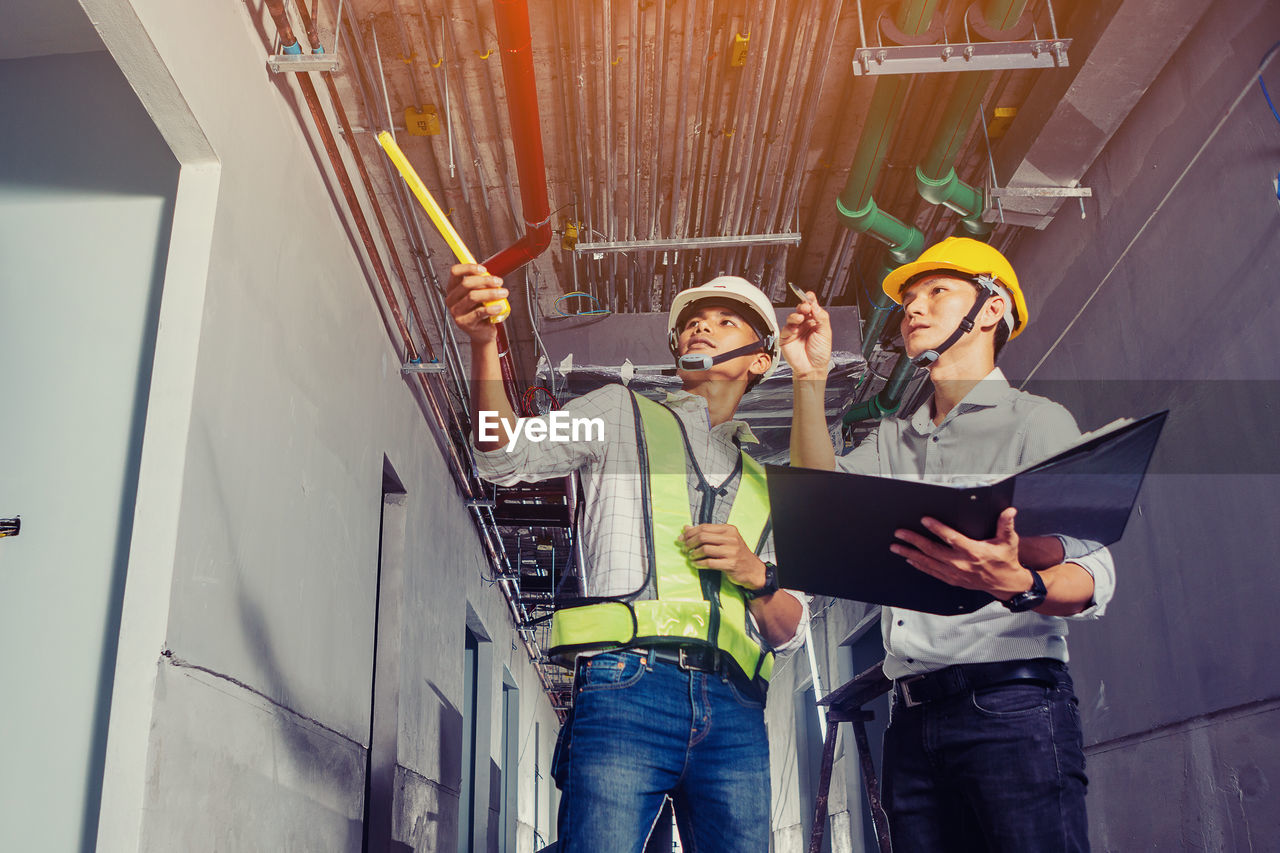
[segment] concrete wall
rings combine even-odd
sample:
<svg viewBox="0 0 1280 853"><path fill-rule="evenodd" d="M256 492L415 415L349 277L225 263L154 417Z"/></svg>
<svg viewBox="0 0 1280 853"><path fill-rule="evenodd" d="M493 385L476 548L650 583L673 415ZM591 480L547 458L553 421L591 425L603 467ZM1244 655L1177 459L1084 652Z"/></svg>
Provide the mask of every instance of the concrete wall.
<svg viewBox="0 0 1280 853"><path fill-rule="evenodd" d="M1095 850L1271 850L1280 836L1280 743L1280 668L1275 667L1274 614L1280 610L1280 585L1271 580L1280 543L1273 515L1280 498L1279 429L1280 381L1275 342L1280 319L1280 208L1273 183L1280 165L1280 130L1254 80L1259 60L1280 33L1280 6L1266 0L1216 2L1165 67L1082 181L1095 192L1084 221L1069 205L1044 232L1025 231L1009 253L1029 296L1031 324L1001 359L1007 375L1069 406L1085 430L1120 416L1171 408L1171 418L1125 535L1114 548L1118 574L1117 596L1102 621L1074 626L1070 660L1083 711L1089 767L1091 841ZM842 811L855 812L852 738L843 733L832 790L833 850L862 849L857 830L836 824ZM775 796L795 796L793 726L787 702L770 701L771 740L787 757L774 756ZM841 603L814 624L821 676L838 685L838 668L821 661L862 613L861 605ZM775 811L775 850L797 850L792 806ZM1280 89L1280 57L1265 76ZM785 672L774 690L791 686Z"/></svg>
<svg viewBox="0 0 1280 853"><path fill-rule="evenodd" d="M74 850L95 829L122 590L129 548L161 286L178 175L177 163L100 41L96 52L0 61L0 359L5 376L0 407L0 516L23 515L22 534L0 541L0 727L7 755L0 776L0 849Z"/></svg>
<svg viewBox="0 0 1280 853"><path fill-rule="evenodd" d="M504 664L522 691L520 743L528 743L538 721L547 755L557 727L496 587L487 582L478 537L392 349L316 152L322 150L297 121L300 101L290 81L270 76L264 65L270 39L254 5L98 0L87 4L108 46L182 162L173 253L169 256L158 343L167 372L152 385L124 609L99 840L102 850L353 850L361 845L366 753L370 741L380 520L387 463L403 486L402 592L393 602L402 628L378 654L399 653L393 735L396 762L393 828L409 850L453 849L458 823L463 637L469 609L493 642L483 709L499 707ZM480 762L500 762L500 721L495 719ZM517 772L532 777L534 750L528 749ZM532 796L519 806L522 821L533 824Z"/></svg>
<svg viewBox="0 0 1280 853"><path fill-rule="evenodd" d="M1030 292L1032 326L1008 351L1009 371L1065 402L1087 429L1123 412L1172 409L1163 444L1124 539L1114 548L1119 582L1116 600L1101 623L1082 626L1071 636L1072 665L1082 704L1090 764L1092 837L1096 849L1265 849L1280 836L1280 750L1276 750L1280 673L1274 662L1274 615L1280 607L1280 585L1269 580L1280 541L1273 518L1280 492L1275 411L1280 399L1274 330L1280 325L1280 209L1273 184L1280 161L1280 130L1253 78L1260 59L1280 31L1280 7L1264 0L1215 3L1121 127L1084 181L1097 197L1086 221L1065 212L1045 231L1023 237L1012 257ZM1274 60L1266 78L1278 80Z"/></svg>

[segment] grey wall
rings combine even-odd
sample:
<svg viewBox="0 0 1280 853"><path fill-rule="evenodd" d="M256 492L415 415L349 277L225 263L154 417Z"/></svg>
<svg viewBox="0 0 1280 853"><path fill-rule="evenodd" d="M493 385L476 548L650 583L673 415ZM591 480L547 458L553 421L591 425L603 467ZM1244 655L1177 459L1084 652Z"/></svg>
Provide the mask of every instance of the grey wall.
<svg viewBox="0 0 1280 853"><path fill-rule="evenodd" d="M1095 192L1084 220L1068 205L1044 232L1024 231L1009 253L1031 303L1031 325L1005 352L1001 365L1011 378L1066 404L1086 430L1120 416L1171 408L1169 423L1123 540L1113 547L1118 573L1117 595L1101 621L1073 624L1070 661L1083 711L1088 759L1091 838L1094 850L1271 850L1280 836L1280 668L1275 665L1275 614L1280 611L1280 583L1274 580L1280 533L1274 520L1279 503L1280 377L1276 330L1280 327L1280 211L1273 182L1280 167L1280 130L1253 78L1263 53L1280 37L1280 6L1269 0L1216 2L1165 67L1082 181ZM848 787L853 738L843 727L830 799L835 850L859 849L849 838L860 793ZM820 598L813 634L824 679L838 684L839 674L828 661L864 612L861 604L837 604L828 611ZM789 801L775 811L775 848L796 851L794 759L774 757L774 794ZM787 702L769 703L771 743L787 749L794 731ZM1273 93L1280 88L1279 56L1266 71ZM784 669L774 688L791 688L796 677Z"/></svg>
<svg viewBox="0 0 1280 853"><path fill-rule="evenodd" d="M0 356L4 377L0 408L0 516L23 515L22 533L0 543L0 731L4 732L6 761L0 775L0 849L70 851L91 844L96 825L121 595L128 556L158 309L179 167L108 53L99 52L0 61Z"/></svg>
<svg viewBox="0 0 1280 853"><path fill-rule="evenodd" d="M116 62L101 54L70 76L32 59L0 66L6 198L0 202L0 256L3 260L4 446L13 450L0 479L0 514L24 513L24 533L0 544L5 762L0 848L59 852L80 849L81 810L100 850L359 850L373 674L374 614L384 459L391 462L405 490L393 831L411 850L447 849L456 835L463 631L468 607L493 639L492 668L506 667L522 691L520 744L529 745L537 722L544 742L520 753L520 820L533 825L533 755L548 756L557 726L498 590L488 580L477 535L391 346L313 140L300 122L293 84L267 74L268 31L249 4L175 4L166 0L97 0L91 4ZM102 815L86 804L86 767L102 764ZM167 358L147 374L151 350L190 355L192 369L180 377ZM98 738L114 662L116 676L105 760ZM156 120L173 150L198 151L180 170L137 100ZM501 678L494 676L484 707L499 706ZM86 166L66 163L83 146L96 153ZM500 757L497 741L480 745L490 762ZM120 615L118 656L109 611Z"/></svg>
<svg viewBox="0 0 1280 853"><path fill-rule="evenodd" d="M1280 667L1275 666L1275 614L1280 608L1280 585L1273 577L1280 536L1274 519L1280 488L1275 452L1280 440L1275 414L1280 398L1276 332L1280 322L1280 209L1272 183L1280 166L1280 129L1251 76L1280 31L1280 6L1261 0L1215 3L1116 134L1085 180L1097 199L1083 222L1066 209L1047 230L1025 236L1011 255L1031 301L1032 325L1007 351L1007 371L1025 377L1048 351L1030 386L1065 402L1087 429L1120 414L1171 408L1166 434L1125 537L1114 549L1119 575L1117 596L1102 622L1077 626L1071 637L1072 666L1083 708L1093 784L1090 799L1095 849L1263 849L1280 837L1280 756L1274 735L1280 720ZM1280 66L1273 62L1267 76L1275 90Z"/></svg>

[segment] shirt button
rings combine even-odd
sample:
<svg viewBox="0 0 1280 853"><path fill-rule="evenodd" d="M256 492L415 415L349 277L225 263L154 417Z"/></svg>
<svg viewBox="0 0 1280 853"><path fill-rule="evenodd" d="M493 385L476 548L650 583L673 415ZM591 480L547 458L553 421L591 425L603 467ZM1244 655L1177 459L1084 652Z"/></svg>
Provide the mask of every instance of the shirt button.
<svg viewBox="0 0 1280 853"><path fill-rule="evenodd" d="M906 659L907 663L914 663L914 659L912 658L908 658Z"/></svg>
<svg viewBox="0 0 1280 853"><path fill-rule="evenodd" d="M935 442L935 443L939 441L939 437L936 435L932 437L932 441Z"/></svg>
<svg viewBox="0 0 1280 853"><path fill-rule="evenodd" d="M904 620L901 620L901 619L897 621L897 625L899 626L903 626L904 624Z"/></svg>

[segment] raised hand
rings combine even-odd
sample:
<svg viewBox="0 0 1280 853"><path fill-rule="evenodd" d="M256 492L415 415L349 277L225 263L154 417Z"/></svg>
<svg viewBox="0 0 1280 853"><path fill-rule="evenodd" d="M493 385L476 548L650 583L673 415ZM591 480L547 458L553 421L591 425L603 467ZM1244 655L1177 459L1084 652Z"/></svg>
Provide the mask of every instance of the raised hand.
<svg viewBox="0 0 1280 853"><path fill-rule="evenodd" d="M458 264L451 267L449 287L445 299L449 311L458 327L464 331L473 342L481 343L496 340L498 327L489 319L501 312L502 306L496 303L488 306L483 304L508 297L508 290L502 287L502 279L488 274L484 267L476 264Z"/></svg>
<svg viewBox="0 0 1280 853"><path fill-rule="evenodd" d="M789 315L781 333L781 351L797 379L825 378L831 359L833 337L829 313L817 303L816 294L809 290L804 301Z"/></svg>

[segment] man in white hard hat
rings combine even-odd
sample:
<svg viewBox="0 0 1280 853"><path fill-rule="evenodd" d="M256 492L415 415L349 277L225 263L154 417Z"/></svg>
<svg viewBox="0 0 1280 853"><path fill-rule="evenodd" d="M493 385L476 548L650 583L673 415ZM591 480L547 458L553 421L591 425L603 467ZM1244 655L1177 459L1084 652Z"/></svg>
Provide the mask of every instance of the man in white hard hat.
<svg viewBox="0 0 1280 853"><path fill-rule="evenodd" d="M640 852L669 795L687 849L748 853L767 851L771 810L768 751L762 708L775 654L801 646L808 617L806 597L777 586L763 470L740 447L755 440L745 422L732 419L743 394L771 371L778 354L778 322L767 297L745 279L723 276L677 295L668 318L669 343L683 387L659 404L613 383L584 395L565 408L570 417L603 421L603 440L531 442L528 427L518 430L501 382L492 309L484 304L507 297L501 281L474 264L454 266L447 300L456 324L472 338L472 422L501 417L510 444L473 434L477 466L483 478L502 485L579 474L584 498L581 529L586 597L554 614L550 653L575 669L574 705L560 736L552 771L562 792L558 825L560 853Z"/></svg>
<svg viewBox="0 0 1280 853"><path fill-rule="evenodd" d="M1088 849L1083 751L1077 704L1067 666L1067 619L1097 618L1113 594L1115 572L1107 550L1069 537L1018 538L1013 507L1000 515L995 538L977 542L928 517L920 522L935 538L900 529L892 550L913 567L953 585L989 592L996 601L969 615L939 616L884 606L881 623L886 675L895 681L892 710L884 751L884 796L895 851L1079 851ZM821 406L832 340L828 314L811 298L788 319L782 349L795 374L795 407L791 448L792 465L958 484L1007 474L1069 446L1080 435L1072 415L1053 401L1012 389L995 363L999 350L1026 327L1027 307L1013 267L995 248L969 238L948 238L886 276L882 288L902 309L901 330L907 357L930 372L934 395L907 419L887 418L847 456L836 459Z"/></svg>

